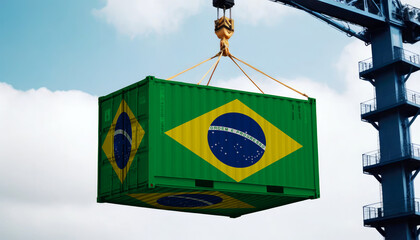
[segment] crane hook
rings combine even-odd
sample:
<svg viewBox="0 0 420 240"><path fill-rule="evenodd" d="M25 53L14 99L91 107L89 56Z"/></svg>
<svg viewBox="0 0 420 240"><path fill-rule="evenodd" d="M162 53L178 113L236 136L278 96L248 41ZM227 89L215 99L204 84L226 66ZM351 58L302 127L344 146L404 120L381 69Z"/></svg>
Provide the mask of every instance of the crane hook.
<svg viewBox="0 0 420 240"><path fill-rule="evenodd" d="M234 0L213 0L213 6L217 8L217 20L215 20L215 33L220 40L220 50L223 56L230 56L229 49L229 43L228 41L233 34L234 32L234 22L232 18L231 17L231 9L234 5ZM223 17L219 18L219 8L223 8ZM226 10L227 9L229 9L229 18L225 16Z"/></svg>
<svg viewBox="0 0 420 240"><path fill-rule="evenodd" d="M222 16L222 17L216 20L215 21L215 33L220 40L220 49L224 57L225 56L230 56L229 49L229 43L228 41L233 34L234 32L234 20L225 16Z"/></svg>

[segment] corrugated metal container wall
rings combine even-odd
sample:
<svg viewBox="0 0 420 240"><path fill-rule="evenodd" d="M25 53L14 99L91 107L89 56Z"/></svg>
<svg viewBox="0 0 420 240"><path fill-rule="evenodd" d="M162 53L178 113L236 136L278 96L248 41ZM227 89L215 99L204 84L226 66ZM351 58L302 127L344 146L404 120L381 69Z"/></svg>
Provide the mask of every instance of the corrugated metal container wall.
<svg viewBox="0 0 420 240"><path fill-rule="evenodd" d="M307 199L319 198L319 191L315 99L302 100L169 81L148 77L142 81L99 99L98 202L107 202L137 206L221 215L235 217L248 213Z"/></svg>

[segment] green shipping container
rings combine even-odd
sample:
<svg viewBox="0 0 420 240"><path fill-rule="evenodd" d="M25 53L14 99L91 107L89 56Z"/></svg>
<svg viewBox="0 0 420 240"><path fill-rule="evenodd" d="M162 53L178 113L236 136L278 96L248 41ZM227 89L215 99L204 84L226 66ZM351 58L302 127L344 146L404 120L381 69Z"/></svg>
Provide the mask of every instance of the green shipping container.
<svg viewBox="0 0 420 240"><path fill-rule="evenodd" d="M99 99L98 191L97 201L143 207L235 217L254 212L308 199L319 199L319 183L315 99L303 100L163 80L150 77Z"/></svg>

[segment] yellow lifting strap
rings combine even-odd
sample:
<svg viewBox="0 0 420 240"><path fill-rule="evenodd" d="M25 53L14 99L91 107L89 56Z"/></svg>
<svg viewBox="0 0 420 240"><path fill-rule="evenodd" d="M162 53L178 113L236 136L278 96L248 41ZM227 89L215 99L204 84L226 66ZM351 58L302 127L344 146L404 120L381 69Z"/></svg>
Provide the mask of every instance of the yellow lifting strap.
<svg viewBox="0 0 420 240"><path fill-rule="evenodd" d="M309 98L309 96L304 93L301 92L287 85L268 75L260 70L245 62L239 59L232 55L231 57L232 57L244 64L258 72L275 81L280 84L305 97Z"/></svg>
<svg viewBox="0 0 420 240"><path fill-rule="evenodd" d="M180 75L197 67L202 64L211 60L217 57L218 55L219 57L219 53L214 56L201 62L198 64L194 65L194 66L187 69L171 77L166 79L167 80L171 80L176 77Z"/></svg>
<svg viewBox="0 0 420 240"><path fill-rule="evenodd" d="M215 32L217 36L220 40L220 51L214 56L202 62L175 75L166 80L171 80L176 77L184 73L197 67L206 62L218 57L217 61L216 61L199 81L198 86L213 68L213 70L207 83L207 87L208 86L218 65L220 61L222 56L228 56L242 72L258 89L260 91L264 94L260 87L251 79L239 65L235 60L235 59L251 68L260 73L282 85L299 94L305 97L309 98L309 96L293 88L270 76L265 73L242 60L232 55L229 51L229 43L228 41L234 32L234 23L233 19L228 18L224 16L215 21Z"/></svg>
<svg viewBox="0 0 420 240"><path fill-rule="evenodd" d="M201 79L197 84L198 85L200 85L202 81L210 71L213 67L214 69L215 70L219 62L222 55L220 51L218 54L219 55L218 59L211 67Z"/></svg>
<svg viewBox="0 0 420 240"><path fill-rule="evenodd" d="M207 86L209 86L209 84L214 74L215 70L216 70L218 65L220 61L220 59L222 55L221 53L220 55L213 70L211 75L207 83Z"/></svg>
<svg viewBox="0 0 420 240"><path fill-rule="evenodd" d="M258 86L245 72L232 57L233 57L233 55L229 55L229 57L236 65L244 74L260 91L264 94L265 94Z"/></svg>

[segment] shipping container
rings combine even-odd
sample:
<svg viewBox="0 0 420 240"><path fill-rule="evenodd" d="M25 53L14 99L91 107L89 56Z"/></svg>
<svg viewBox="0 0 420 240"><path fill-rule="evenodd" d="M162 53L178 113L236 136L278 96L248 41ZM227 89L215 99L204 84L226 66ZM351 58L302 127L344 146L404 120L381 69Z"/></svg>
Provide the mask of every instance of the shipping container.
<svg viewBox="0 0 420 240"><path fill-rule="evenodd" d="M235 217L245 214L304 200L319 198L319 182L316 119L316 100L311 98L304 100L164 80L150 76L143 80L99 99L98 190L97 201L143 207Z"/></svg>

